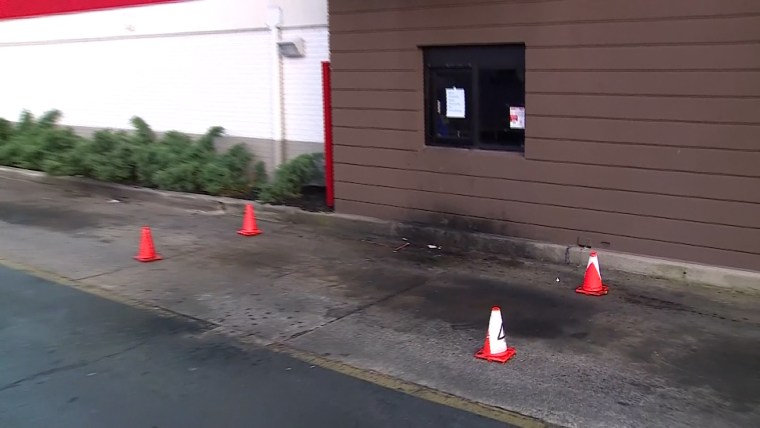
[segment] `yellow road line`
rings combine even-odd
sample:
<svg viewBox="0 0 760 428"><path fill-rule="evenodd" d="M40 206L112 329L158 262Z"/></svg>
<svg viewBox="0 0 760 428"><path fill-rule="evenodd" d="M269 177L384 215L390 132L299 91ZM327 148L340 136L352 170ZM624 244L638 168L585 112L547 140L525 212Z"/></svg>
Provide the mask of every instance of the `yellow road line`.
<svg viewBox="0 0 760 428"><path fill-rule="evenodd" d="M359 368L339 361L328 359L316 354L281 344L274 344L265 348L288 355L301 361L361 380L432 402L523 428L541 428L549 426L541 421L521 414L497 407L475 402L424 386L403 380L371 370Z"/></svg>
<svg viewBox="0 0 760 428"><path fill-rule="evenodd" d="M522 428L542 428L551 426L540 420L501 408L473 401L374 371L360 368L280 343L263 345L254 339L236 337L229 334L224 334L240 343L264 348L325 369L435 403ZM217 324L174 312L170 310L125 297L99 287L91 285L40 269L8 260L0 257L0 265L51 282L77 289L99 297L132 307L157 313L159 316L189 318L212 325Z"/></svg>

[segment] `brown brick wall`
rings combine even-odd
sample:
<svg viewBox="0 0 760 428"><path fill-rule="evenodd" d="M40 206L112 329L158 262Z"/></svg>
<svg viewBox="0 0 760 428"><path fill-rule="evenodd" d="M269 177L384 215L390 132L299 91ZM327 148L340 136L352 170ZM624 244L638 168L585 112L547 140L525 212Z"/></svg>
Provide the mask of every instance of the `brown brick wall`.
<svg viewBox="0 0 760 428"><path fill-rule="evenodd" d="M391 219L417 221L573 245L585 238L598 248L760 270L760 0L549 0L539 1L391 0L330 0L337 211ZM424 146L423 66L420 46L524 42L526 46L526 153L509 153Z"/></svg>

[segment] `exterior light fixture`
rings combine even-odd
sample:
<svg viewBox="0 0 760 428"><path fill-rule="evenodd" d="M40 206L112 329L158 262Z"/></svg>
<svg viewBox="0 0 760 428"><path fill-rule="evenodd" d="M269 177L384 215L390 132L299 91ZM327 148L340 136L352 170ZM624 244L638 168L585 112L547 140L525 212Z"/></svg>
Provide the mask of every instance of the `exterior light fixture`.
<svg viewBox="0 0 760 428"><path fill-rule="evenodd" d="M299 38L294 38L294 39L283 41L277 43L279 52L281 56L291 58L299 58L304 56L304 43L303 39Z"/></svg>

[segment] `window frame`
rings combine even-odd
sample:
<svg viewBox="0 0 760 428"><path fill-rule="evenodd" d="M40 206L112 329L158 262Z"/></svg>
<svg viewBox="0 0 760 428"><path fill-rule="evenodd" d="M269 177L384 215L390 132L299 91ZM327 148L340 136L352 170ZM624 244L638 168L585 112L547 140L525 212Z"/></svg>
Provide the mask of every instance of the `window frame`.
<svg viewBox="0 0 760 428"><path fill-rule="evenodd" d="M425 146L460 148L479 150L518 152L522 153L525 149L525 129L519 130L523 134L520 144L508 145L482 141L480 112L481 108L480 74L482 69L515 69L522 77L522 90L523 107L525 107L525 55L526 47L524 43L506 43L501 44L422 46L424 74L424 102ZM434 104L437 100L435 92L440 88L435 87L434 72L448 69L469 69L471 74L470 78L471 96L467 104L471 122L471 138L467 142L435 135L435 121L437 114Z"/></svg>

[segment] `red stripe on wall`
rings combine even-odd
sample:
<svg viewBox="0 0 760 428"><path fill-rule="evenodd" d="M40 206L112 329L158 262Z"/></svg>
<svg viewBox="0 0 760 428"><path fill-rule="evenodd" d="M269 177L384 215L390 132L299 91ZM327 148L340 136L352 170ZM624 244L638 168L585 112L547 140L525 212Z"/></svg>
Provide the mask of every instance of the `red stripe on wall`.
<svg viewBox="0 0 760 428"><path fill-rule="evenodd" d="M0 19L4 19L21 18L66 13L87 11L143 5L181 1L182 0L0 0Z"/></svg>

